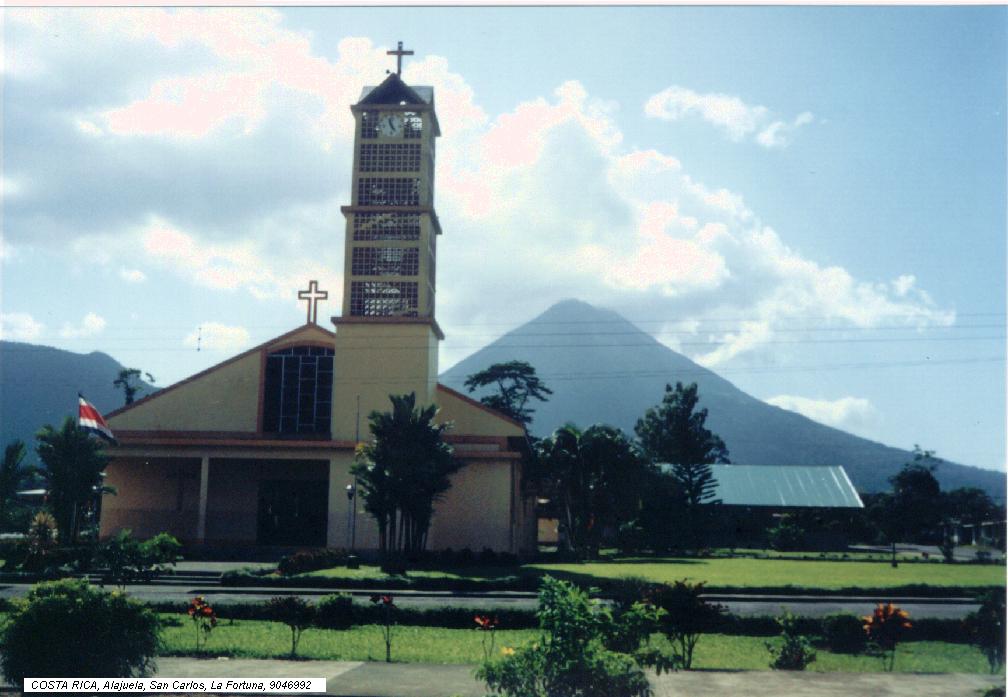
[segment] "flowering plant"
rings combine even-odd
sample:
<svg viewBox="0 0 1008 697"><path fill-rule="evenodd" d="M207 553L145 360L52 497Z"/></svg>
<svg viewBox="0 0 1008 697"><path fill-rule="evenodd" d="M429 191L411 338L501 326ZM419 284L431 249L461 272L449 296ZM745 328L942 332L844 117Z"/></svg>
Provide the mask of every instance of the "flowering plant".
<svg viewBox="0 0 1008 697"><path fill-rule="evenodd" d="M382 632L386 647L386 662L391 662L392 629L393 625L392 619L395 606L392 594L385 594L379 595L377 594L370 597L370 603L383 607L383 623Z"/></svg>
<svg viewBox="0 0 1008 697"><path fill-rule="evenodd" d="M908 613L891 603L879 603L871 616L863 617L865 631L870 641L877 645L881 651L884 666L887 671L892 671L895 657L896 647L904 631L912 627Z"/></svg>
<svg viewBox="0 0 1008 697"><path fill-rule="evenodd" d="M205 600L203 596L197 596L190 601L187 613L193 622L196 633L196 650L199 651L205 644L206 640L210 633L217 624L217 616L211 605Z"/></svg>
<svg viewBox="0 0 1008 697"><path fill-rule="evenodd" d="M477 615L474 616L474 621L477 625L475 629L482 632L482 645L485 661L488 660L493 651L495 639L494 632L499 623L496 616L492 617L488 615Z"/></svg>

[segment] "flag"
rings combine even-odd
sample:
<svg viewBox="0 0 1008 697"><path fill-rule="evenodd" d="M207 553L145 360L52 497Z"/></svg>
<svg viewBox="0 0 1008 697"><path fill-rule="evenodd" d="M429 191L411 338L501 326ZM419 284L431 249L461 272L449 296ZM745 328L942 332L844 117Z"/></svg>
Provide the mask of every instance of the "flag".
<svg viewBox="0 0 1008 697"><path fill-rule="evenodd" d="M90 432L106 440L116 446L117 441L109 427L97 409L79 394L79 426L85 430Z"/></svg>

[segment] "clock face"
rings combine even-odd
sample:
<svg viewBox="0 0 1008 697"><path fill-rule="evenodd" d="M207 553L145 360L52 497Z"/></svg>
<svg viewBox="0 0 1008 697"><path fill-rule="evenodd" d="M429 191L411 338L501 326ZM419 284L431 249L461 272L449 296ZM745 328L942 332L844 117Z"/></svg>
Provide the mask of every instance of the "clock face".
<svg viewBox="0 0 1008 697"><path fill-rule="evenodd" d="M401 136L403 132L403 127L404 123L402 117L394 113L386 113L380 115L378 122L378 129L380 134L384 136Z"/></svg>

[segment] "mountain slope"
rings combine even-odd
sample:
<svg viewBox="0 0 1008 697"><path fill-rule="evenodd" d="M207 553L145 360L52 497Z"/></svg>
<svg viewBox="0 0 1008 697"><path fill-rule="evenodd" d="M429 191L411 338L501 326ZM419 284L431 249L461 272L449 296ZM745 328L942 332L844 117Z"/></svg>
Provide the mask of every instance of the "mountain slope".
<svg viewBox="0 0 1008 697"><path fill-rule="evenodd" d="M77 416L77 393L80 392L104 414L122 405L124 395L112 385L123 366L105 353L79 354L50 347L14 342L0 341L0 443L5 445L15 438L23 440L28 447L30 460L34 461L34 435L43 425L48 424L58 427L66 416ZM140 395L149 394L150 386L146 386Z"/></svg>
<svg viewBox="0 0 1008 697"><path fill-rule="evenodd" d="M531 432L542 436L569 421L583 427L596 423L611 423L632 435L634 424L647 408L660 403L666 383L698 382L701 405L709 409L708 427L725 440L733 463L761 465L843 465L859 491L889 490L888 479L913 457L910 452L876 443L818 423L796 413L775 407L744 393L728 381L665 346L617 314L573 299L559 303L441 374L442 383L464 392L465 377L499 361L520 360L530 362L554 393L549 402L537 405ZM944 490L964 486L979 486L1000 500L1004 499L1005 473L943 462L936 472Z"/></svg>

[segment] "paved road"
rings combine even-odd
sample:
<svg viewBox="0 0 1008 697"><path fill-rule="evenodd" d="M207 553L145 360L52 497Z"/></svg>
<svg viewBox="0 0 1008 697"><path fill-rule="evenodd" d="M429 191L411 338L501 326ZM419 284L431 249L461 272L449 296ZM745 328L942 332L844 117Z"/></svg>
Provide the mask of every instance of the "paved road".
<svg viewBox="0 0 1008 697"><path fill-rule="evenodd" d="M953 599L947 601L891 598L824 598L765 596L715 596L715 601L727 606L730 612L740 615L780 615L783 607L797 615L817 617L837 612L845 612L861 615L870 614L877 600L892 600L908 611L912 617L961 619L978 608L976 604ZM263 601L280 594L294 594L309 600L315 600L333 591L322 589L236 589L208 584L187 586L160 584L127 585L126 592L140 600L185 602L197 595L202 595L212 604ZM405 607L427 608L449 606L470 608L484 611L503 608L514 609L536 609L535 594L510 592L464 595L441 592L396 591L396 604ZM23 596L31 588L31 584L5 584L0 587L0 597L9 598ZM359 602L363 602L373 593L367 589L350 591Z"/></svg>

